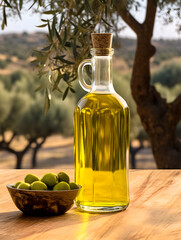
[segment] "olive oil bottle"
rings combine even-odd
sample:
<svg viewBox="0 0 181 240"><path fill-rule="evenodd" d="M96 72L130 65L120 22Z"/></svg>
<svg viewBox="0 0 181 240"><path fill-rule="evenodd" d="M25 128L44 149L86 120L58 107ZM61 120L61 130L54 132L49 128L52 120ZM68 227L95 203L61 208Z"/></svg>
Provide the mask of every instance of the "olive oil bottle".
<svg viewBox="0 0 181 240"><path fill-rule="evenodd" d="M128 206L129 202L128 164L129 156L130 132L130 114L129 109L125 101L115 91L112 84L112 56L115 51L111 48L112 34L92 34L93 48L91 49L92 59L85 60L79 65L78 74L80 83L84 90L90 92L80 100L75 108L74 117L74 150L75 172L75 181L82 186L82 190L76 199L76 204L80 210L91 212L112 212L124 210ZM93 73L92 85L88 85L83 78L83 69L85 65L91 65Z"/></svg>

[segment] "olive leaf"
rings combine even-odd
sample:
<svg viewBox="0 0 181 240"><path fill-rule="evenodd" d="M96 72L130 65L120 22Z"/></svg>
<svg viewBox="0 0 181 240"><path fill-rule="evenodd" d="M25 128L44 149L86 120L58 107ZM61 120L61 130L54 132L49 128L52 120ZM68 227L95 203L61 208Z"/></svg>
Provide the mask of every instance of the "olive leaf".
<svg viewBox="0 0 181 240"><path fill-rule="evenodd" d="M4 5L3 8L3 15L4 25L7 25L6 10L5 6Z"/></svg>
<svg viewBox="0 0 181 240"><path fill-rule="evenodd" d="M59 74L57 77L56 81L54 83L52 90L53 91L58 88L58 83L59 85L61 78L62 80L62 75Z"/></svg>
<svg viewBox="0 0 181 240"><path fill-rule="evenodd" d="M70 90L72 93L76 93L76 91L72 88L70 88Z"/></svg>
<svg viewBox="0 0 181 240"><path fill-rule="evenodd" d="M89 2L89 0L85 0L86 6L88 10L92 15L93 13L93 11Z"/></svg>
<svg viewBox="0 0 181 240"><path fill-rule="evenodd" d="M59 31L60 31L64 22L64 13L62 13L60 20L59 27Z"/></svg>
<svg viewBox="0 0 181 240"><path fill-rule="evenodd" d="M101 18L102 21L107 25L112 28L113 26L108 23L104 18Z"/></svg>
<svg viewBox="0 0 181 240"><path fill-rule="evenodd" d="M56 13L56 11L54 10L50 10L48 11L44 11L43 14L45 14L50 15L51 13L51 15Z"/></svg>
<svg viewBox="0 0 181 240"><path fill-rule="evenodd" d="M62 43L64 46L67 40L67 27L65 27L64 32L64 38Z"/></svg>
<svg viewBox="0 0 181 240"><path fill-rule="evenodd" d="M39 4L39 6L42 6L42 0L38 0Z"/></svg>
<svg viewBox="0 0 181 240"><path fill-rule="evenodd" d="M54 28L56 36L60 43L61 44L62 44L62 40L59 33L58 33L56 28Z"/></svg>
<svg viewBox="0 0 181 240"><path fill-rule="evenodd" d="M48 24L49 23L45 24L44 24L36 26L37 27L42 28L47 26Z"/></svg>
<svg viewBox="0 0 181 240"><path fill-rule="evenodd" d="M62 56L57 56L53 58L61 61L61 62L69 64L70 65L75 63L73 62L72 62L63 58Z"/></svg>
<svg viewBox="0 0 181 240"><path fill-rule="evenodd" d="M49 46L45 47L42 49L40 50L43 51L47 51L51 49L52 45L51 43Z"/></svg>
<svg viewBox="0 0 181 240"><path fill-rule="evenodd" d="M5 24L4 18L1 25L1 29L4 30Z"/></svg>
<svg viewBox="0 0 181 240"><path fill-rule="evenodd" d="M53 42L52 33L52 32L49 21L48 22L48 27L49 35L48 36L50 41Z"/></svg>
<svg viewBox="0 0 181 240"><path fill-rule="evenodd" d="M21 11L23 4L23 0L19 0L19 8Z"/></svg>
<svg viewBox="0 0 181 240"><path fill-rule="evenodd" d="M39 86L35 89L35 93L36 92L40 90L45 86L41 85Z"/></svg>
<svg viewBox="0 0 181 240"><path fill-rule="evenodd" d="M49 90L47 87L45 90L45 95L44 110L44 114L47 114L48 110L49 110L50 106L51 95L49 94Z"/></svg>
<svg viewBox="0 0 181 240"><path fill-rule="evenodd" d="M69 88L70 87L67 87L63 95L62 100L64 101L68 94Z"/></svg>

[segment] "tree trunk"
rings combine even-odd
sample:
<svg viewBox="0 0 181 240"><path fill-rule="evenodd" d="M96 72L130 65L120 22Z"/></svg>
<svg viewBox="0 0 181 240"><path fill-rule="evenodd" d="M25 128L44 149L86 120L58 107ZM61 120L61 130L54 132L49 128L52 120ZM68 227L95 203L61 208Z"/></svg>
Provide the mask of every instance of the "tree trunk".
<svg viewBox="0 0 181 240"><path fill-rule="evenodd" d="M6 143L4 136L3 139L0 143L0 150L8 151L9 152L15 155L16 157L16 164L15 168L17 169L21 169L22 164L22 160L25 154L29 149L30 148L32 143L35 141L33 138L30 138L28 141L28 143L25 148L21 151L17 151L13 149L9 146L10 144L13 140L15 136L15 134L13 134L13 135L9 141L7 142Z"/></svg>
<svg viewBox="0 0 181 240"><path fill-rule="evenodd" d="M149 137L151 144L154 157L158 168L172 168L181 168L181 144L176 138L176 128L178 121L177 117L175 116L174 107L173 105L166 103L166 100L161 98L160 94L157 92L154 86L150 86L150 59L154 52L154 47L144 38L138 37L138 41L133 70L132 80L131 82L132 94L137 104L137 109L141 119L143 126Z"/></svg>
<svg viewBox="0 0 181 240"><path fill-rule="evenodd" d="M150 58L155 54L156 50L154 46L151 43L158 0L147 0L147 7L145 21L141 24L132 16L126 7L120 7L120 1L116 0L116 5L118 13L137 35L137 45L132 75L131 84L132 95L137 105L137 110L142 122L144 128L147 133L150 140L154 157L158 168L166 169L169 168L181 168L181 142L176 139L176 127L181 117L181 94L171 103L167 103L165 99L161 98L160 94L156 91L155 87L150 84L151 79L150 68Z"/></svg>
<svg viewBox="0 0 181 240"><path fill-rule="evenodd" d="M36 145L33 149L32 160L32 168L35 168L37 164L37 154L43 144L46 140L46 138L44 138L39 144L36 140Z"/></svg>
<svg viewBox="0 0 181 240"><path fill-rule="evenodd" d="M36 160L37 158L37 153L39 149L37 148L39 147L35 147L33 150L32 159L32 168L35 168L37 164Z"/></svg>
<svg viewBox="0 0 181 240"><path fill-rule="evenodd" d="M16 161L17 159L16 164L16 169L21 169L22 164L23 154L20 153L22 152L17 152L16 157Z"/></svg>

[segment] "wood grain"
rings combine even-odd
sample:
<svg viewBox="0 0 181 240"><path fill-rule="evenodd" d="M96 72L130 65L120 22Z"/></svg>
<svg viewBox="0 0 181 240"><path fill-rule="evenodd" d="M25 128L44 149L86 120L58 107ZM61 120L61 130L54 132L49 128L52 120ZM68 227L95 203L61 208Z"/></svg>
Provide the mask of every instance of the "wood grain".
<svg viewBox="0 0 181 240"><path fill-rule="evenodd" d="M91 214L78 212L75 207L62 216L48 217L29 217L24 215L15 207L5 186L8 184L13 183L19 180L23 180L23 178L27 173L31 172L40 176L48 171L58 173L58 170L0 170L0 240L12 240L16 239L21 240L30 240L37 239L52 240L60 239L65 240L69 239L82 240L96 240L100 239L111 240L117 239L132 240L150 239L181 240L181 170L130 170L130 177L131 203L127 210L119 213L103 214ZM68 169L60 169L69 173L73 181L73 171Z"/></svg>

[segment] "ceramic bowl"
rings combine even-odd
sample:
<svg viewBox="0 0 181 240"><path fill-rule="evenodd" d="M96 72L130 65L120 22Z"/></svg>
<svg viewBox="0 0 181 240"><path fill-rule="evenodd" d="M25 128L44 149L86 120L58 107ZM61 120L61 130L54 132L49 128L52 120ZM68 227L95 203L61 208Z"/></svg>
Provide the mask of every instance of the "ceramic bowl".
<svg viewBox="0 0 181 240"><path fill-rule="evenodd" d="M18 189L14 188L12 184L8 184L7 188L17 208L21 210L24 213L30 215L42 216L43 215L59 215L63 214L71 208L74 202L74 200L81 188L79 184L79 189L69 190L54 191L50 190L30 190Z"/></svg>

